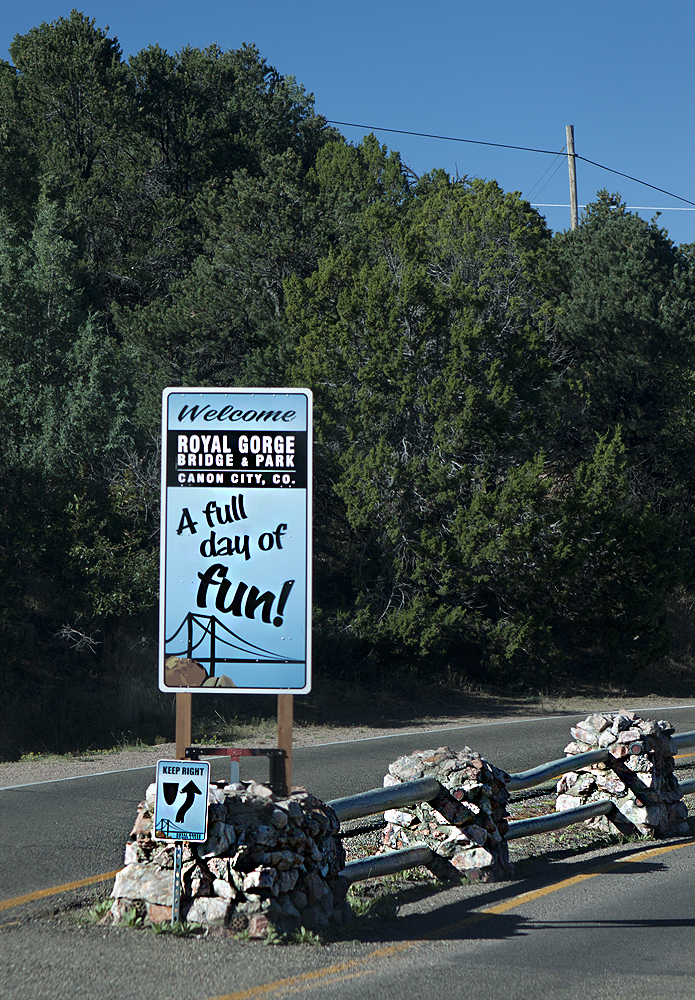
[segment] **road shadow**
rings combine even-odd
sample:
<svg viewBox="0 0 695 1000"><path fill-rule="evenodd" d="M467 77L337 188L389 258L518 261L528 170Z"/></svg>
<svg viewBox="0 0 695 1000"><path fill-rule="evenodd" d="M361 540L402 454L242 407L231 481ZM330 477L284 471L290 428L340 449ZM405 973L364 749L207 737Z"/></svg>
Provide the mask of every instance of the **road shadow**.
<svg viewBox="0 0 695 1000"><path fill-rule="evenodd" d="M562 891L563 884L580 876L586 877L597 876L612 878L638 874L657 874L667 871L667 864L651 857L641 860L633 844L612 853L610 857L580 862L554 862L543 871L522 879L501 883L493 883L483 890L478 886L472 895L470 887L449 885L445 883L408 887L384 895L366 918L358 919L350 930L351 935L366 943L394 942L411 939L436 940L469 940L504 939L524 933L543 925L512 910L522 907L528 896L545 895L549 892ZM649 920L627 918L620 926L650 926ZM695 919L677 922L673 926L695 925ZM655 848L654 842L642 849L645 853ZM509 911L493 912L506 905L511 906ZM595 926L605 926L603 920Z"/></svg>

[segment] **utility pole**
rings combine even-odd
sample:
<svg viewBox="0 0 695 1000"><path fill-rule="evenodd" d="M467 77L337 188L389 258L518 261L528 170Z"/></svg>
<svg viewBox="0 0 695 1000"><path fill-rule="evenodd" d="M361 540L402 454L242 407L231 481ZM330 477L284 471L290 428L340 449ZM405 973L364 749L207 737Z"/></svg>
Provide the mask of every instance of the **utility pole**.
<svg viewBox="0 0 695 1000"><path fill-rule="evenodd" d="M569 124L566 128L566 140L568 160L570 193L571 225L572 230L576 229L578 224L578 210L577 193L576 170L576 160L574 144L574 126Z"/></svg>

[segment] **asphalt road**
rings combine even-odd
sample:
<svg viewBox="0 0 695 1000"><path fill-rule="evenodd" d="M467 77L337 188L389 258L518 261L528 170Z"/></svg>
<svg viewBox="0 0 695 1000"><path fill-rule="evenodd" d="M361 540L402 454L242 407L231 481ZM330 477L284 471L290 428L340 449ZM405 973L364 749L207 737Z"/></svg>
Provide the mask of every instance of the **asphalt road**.
<svg viewBox="0 0 695 1000"><path fill-rule="evenodd" d="M161 1000L268 1000L306 995L333 1000L420 1000L424 996L493 1000L590 997L594 1000L653 1000L654 996L695 997L695 954L691 943L694 924L695 843L670 842L615 848L609 858L593 861L569 856L536 880L477 887L455 887L407 904L398 919L374 926L358 941L338 942L327 947L271 948L255 942L178 938L115 928L86 927L48 919L23 907L0 913L0 995L5 1000L94 1000L124 1000L150 994ZM0 791L0 899L118 868L136 804L153 774L150 768ZM421 733L296 750L294 778L326 799L379 785L389 763L402 753L447 743L456 748L469 745L509 771L522 770L562 754L572 717L455 728L426 736ZM695 708L664 712L678 731L695 730ZM224 773L224 763L216 760L213 775ZM264 761L243 762L256 765L264 777Z"/></svg>
<svg viewBox="0 0 695 1000"><path fill-rule="evenodd" d="M137 805L155 774L148 768L45 783L0 791L0 901L122 867L123 849L133 822ZM389 764L402 754L447 744L457 750L466 744L509 772L524 770L560 756L569 738L569 726L582 717L557 717L460 727L426 734L422 732L296 749L294 754L292 783L304 785L325 800L380 786ZM695 730L695 707L669 710L665 714L678 731ZM267 779L268 769L264 758L242 760L242 776ZM212 779L226 775L228 766L222 759L212 759ZM21 863L16 862L18 847L21 852Z"/></svg>
<svg viewBox="0 0 695 1000"><path fill-rule="evenodd" d="M47 921L0 928L0 990L3 1000L130 1000L149 995L161 1000L247 1000L313 997L329 1000L418 1000L427 997L473 1000L575 1000L579 997L594 1000L691 1000L695 993L695 952L692 947L695 847L689 846L652 858L645 851L587 880L575 880L548 894L509 900L520 888L494 887L472 899L455 899L455 890L431 912L389 922L367 941L337 943L327 947L268 947L258 943L208 939L184 939L126 930L72 927Z"/></svg>

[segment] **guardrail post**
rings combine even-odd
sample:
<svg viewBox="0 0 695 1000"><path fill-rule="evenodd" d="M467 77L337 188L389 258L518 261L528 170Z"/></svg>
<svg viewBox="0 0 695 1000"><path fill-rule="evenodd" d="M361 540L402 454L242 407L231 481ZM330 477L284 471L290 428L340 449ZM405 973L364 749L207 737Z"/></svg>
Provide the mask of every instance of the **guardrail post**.
<svg viewBox="0 0 695 1000"><path fill-rule="evenodd" d="M668 723L642 719L633 712L622 710L615 713L599 713L591 715L570 730L574 741L564 749L574 765L559 782L556 809L561 810L602 797L611 799L616 808L608 819L599 819L592 822L608 830L608 822L625 835L658 836L690 833L690 827L686 821L687 811L674 771L673 754L678 747L671 738L675 729ZM591 746L599 743L607 755L605 762L580 769L575 765Z"/></svg>

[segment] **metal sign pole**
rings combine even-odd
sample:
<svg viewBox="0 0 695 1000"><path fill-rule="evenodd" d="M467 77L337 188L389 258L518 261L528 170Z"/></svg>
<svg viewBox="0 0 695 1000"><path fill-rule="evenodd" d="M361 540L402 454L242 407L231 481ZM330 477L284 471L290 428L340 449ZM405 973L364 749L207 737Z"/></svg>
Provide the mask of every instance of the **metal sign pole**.
<svg viewBox="0 0 695 1000"><path fill-rule="evenodd" d="M175 841L174 862L172 912L171 923L176 925L180 920L181 882L182 860L182 850L183 842L179 840Z"/></svg>

